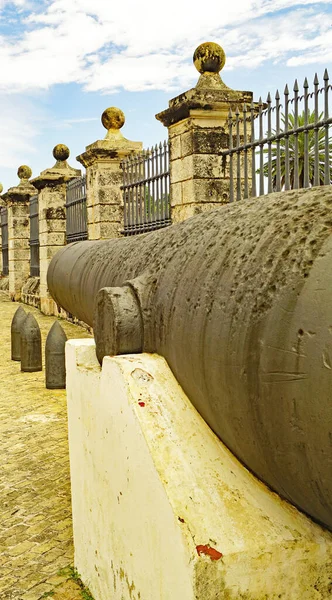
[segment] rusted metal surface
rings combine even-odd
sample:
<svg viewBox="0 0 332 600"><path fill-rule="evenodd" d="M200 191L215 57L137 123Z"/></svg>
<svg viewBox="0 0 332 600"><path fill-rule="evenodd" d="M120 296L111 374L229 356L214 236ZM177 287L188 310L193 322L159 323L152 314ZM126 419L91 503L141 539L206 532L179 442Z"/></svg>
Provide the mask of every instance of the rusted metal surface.
<svg viewBox="0 0 332 600"><path fill-rule="evenodd" d="M316 519L332 529L332 491L330 434L332 426L332 329L330 305L332 290L332 248L331 193L330 186L275 194L259 200L234 203L200 215L166 229L134 238L115 240L77 243L60 250L50 264L48 279L49 290L57 303L86 323L94 325L99 357L112 352L138 352L137 339L144 352L156 352L165 357L177 379L198 411L219 437L244 464L276 491ZM135 299L126 323L126 307L121 298L128 289ZM139 314L134 328L132 317L136 310ZM103 295L102 311L97 305ZM106 286L114 289L99 293Z"/></svg>

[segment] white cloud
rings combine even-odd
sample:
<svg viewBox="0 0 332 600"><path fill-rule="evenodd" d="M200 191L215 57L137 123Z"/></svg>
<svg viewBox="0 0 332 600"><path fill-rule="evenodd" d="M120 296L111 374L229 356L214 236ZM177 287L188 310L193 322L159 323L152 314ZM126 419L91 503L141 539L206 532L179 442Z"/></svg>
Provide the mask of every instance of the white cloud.
<svg viewBox="0 0 332 600"><path fill-rule="evenodd" d="M191 65L192 52L198 44L207 39L219 41L227 49L229 68L242 67L255 68L268 60L285 60L289 65L298 64L314 50L316 62L325 60L327 45L326 19L322 12L327 0L314 5L308 0L299 0L298 4L292 0L240 0L232 3L220 0L210 0L209 10L194 10L190 0L169 0L164 8L153 0L124 0L120 3L101 0L51 0L47 5L39 3L24 21L25 31L15 39L2 37L0 44L0 58L2 66L0 89L13 92L23 90L46 89L55 84L74 82L82 84L87 90L112 92L122 88L132 91L183 87L195 81L196 75ZM19 5L26 6L25 0L15 0ZM278 13L281 9L290 11Z"/></svg>
<svg viewBox="0 0 332 600"><path fill-rule="evenodd" d="M331 0L324 0L315 4L308 0L211 0L205 11L204 4L198 11L190 0L170 0L163 5L153 0L123 0L117 3L104 0L0 0L0 25L5 25L0 36L0 124L1 132L0 163L4 168L14 168L36 155L38 136L45 128L46 115L41 106L27 100L30 96L58 84L79 83L84 90L110 93L122 90L130 91L187 89L196 83L198 76L191 61L194 48L203 41L213 40L224 46L227 56L226 69L255 69L266 63L282 63L290 67L304 64L321 63L325 66L332 58L332 14L327 12ZM61 128L72 128L75 123L85 123L95 118L83 118L62 120ZM7 17L8 9L16 20L11 29Z"/></svg>
<svg viewBox="0 0 332 600"><path fill-rule="evenodd" d="M36 153L36 142L38 138L38 133L46 117L41 113L40 109L36 110L32 103L21 97L17 97L12 95L0 95L0 128L1 132L0 161L1 166L5 168L12 168L17 169L18 165L26 162L32 155Z"/></svg>

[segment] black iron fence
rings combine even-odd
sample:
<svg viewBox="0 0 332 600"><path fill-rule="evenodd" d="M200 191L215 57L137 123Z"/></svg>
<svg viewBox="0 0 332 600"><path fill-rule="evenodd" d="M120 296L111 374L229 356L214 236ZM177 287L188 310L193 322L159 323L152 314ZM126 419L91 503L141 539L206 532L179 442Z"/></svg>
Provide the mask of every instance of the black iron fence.
<svg viewBox="0 0 332 600"><path fill-rule="evenodd" d="M332 89L326 69L321 87L316 73L313 84L313 90L309 93L309 85L306 78L303 85L303 93L300 94L297 79L293 87L294 97L290 97L288 86L286 85L282 100L276 91L274 107L269 93L265 105L260 98L258 104L249 106L244 105L241 111L237 109L234 116L230 110L228 122L229 128L229 148L222 153L222 166L225 176L228 171L230 182L230 201L259 196L269 192L332 184L332 139L329 135L329 128L332 123L332 119L329 115L329 101Z"/></svg>
<svg viewBox="0 0 332 600"><path fill-rule="evenodd" d="M38 194L30 198L29 208L30 214L30 236L29 240L30 250L30 276L39 277L40 273L39 245L39 225L38 202Z"/></svg>
<svg viewBox="0 0 332 600"><path fill-rule="evenodd" d="M170 190L169 167L169 146L166 141L153 147L149 150L131 156L122 162L123 176L124 226L124 235L132 235L162 228L171 224L170 213Z"/></svg>
<svg viewBox="0 0 332 600"><path fill-rule="evenodd" d="M2 252L2 275L8 275L9 273L8 247L8 211L6 207L0 209L1 226Z"/></svg>
<svg viewBox="0 0 332 600"><path fill-rule="evenodd" d="M88 238L87 223L86 192L86 180L85 175L71 180L67 185L66 196L66 242L69 243L76 241L85 240Z"/></svg>

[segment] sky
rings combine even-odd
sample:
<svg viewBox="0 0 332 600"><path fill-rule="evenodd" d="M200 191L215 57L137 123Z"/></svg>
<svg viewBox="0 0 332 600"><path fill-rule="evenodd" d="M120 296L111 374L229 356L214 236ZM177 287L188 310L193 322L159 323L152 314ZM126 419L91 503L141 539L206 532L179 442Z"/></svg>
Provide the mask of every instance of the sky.
<svg viewBox="0 0 332 600"><path fill-rule="evenodd" d="M200 43L207 41L219 42L226 54L226 64L221 74L225 83L233 89L253 91L255 100L266 97L269 91L273 98L277 87L281 93L286 83L292 88L296 77L301 87L306 76L311 87L316 71L322 84L324 69L329 68L332 79L332 3L328 0L319 2L283 0L209 0L208 5L192 0L169 0L157 3L153 0L14 0L0 0L0 178L5 190L19 182L16 174L19 164L29 164L35 176L54 164L52 149L58 143L65 143L71 150L69 165L82 169L75 157L84 151L86 146L106 135L99 118L106 107L117 106L124 111L127 120L121 132L129 139L142 142L146 148L167 138L167 130L155 118L155 114L167 108L170 99L194 86L199 76L192 63L193 52Z"/></svg>

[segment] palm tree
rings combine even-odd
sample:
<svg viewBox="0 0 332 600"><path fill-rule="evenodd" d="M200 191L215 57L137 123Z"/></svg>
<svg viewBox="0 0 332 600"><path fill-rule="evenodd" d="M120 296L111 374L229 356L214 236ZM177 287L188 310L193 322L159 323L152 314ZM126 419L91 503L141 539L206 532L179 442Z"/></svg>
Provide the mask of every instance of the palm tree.
<svg viewBox="0 0 332 600"><path fill-rule="evenodd" d="M308 161L309 181L309 185L313 187L315 180L314 176L316 135L314 129L310 129L307 134ZM325 161L325 129L321 127L318 131L318 161L319 185L324 185ZM297 137L298 141L298 163L299 185L300 188L304 186L305 148L305 132L300 132ZM289 152L289 168L290 188L294 189L294 168L295 146L295 134L289 136L288 140ZM277 185L277 141L271 143L271 161L272 181L273 189L276 190ZM280 147L280 188L283 189L285 185L285 153L286 139L282 138L279 143ZM328 141L330 176L330 185L332 182L332 138L330 137ZM294 112L288 114L288 130L295 129L295 117ZM315 112L308 110L307 124L313 124L316 122ZM298 117L298 127L304 126L305 122L305 115L304 111ZM280 133L284 133L286 123L285 116L281 114L281 120L284 128L281 128ZM264 176L268 178L268 160L264 165ZM323 120L323 112L318 117L318 121ZM264 149L264 154L268 153L268 149ZM276 130L273 130L273 134L276 134ZM258 168L257 173L261 172Z"/></svg>

